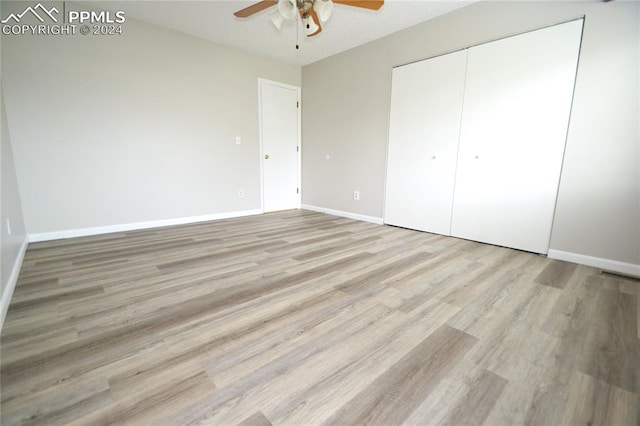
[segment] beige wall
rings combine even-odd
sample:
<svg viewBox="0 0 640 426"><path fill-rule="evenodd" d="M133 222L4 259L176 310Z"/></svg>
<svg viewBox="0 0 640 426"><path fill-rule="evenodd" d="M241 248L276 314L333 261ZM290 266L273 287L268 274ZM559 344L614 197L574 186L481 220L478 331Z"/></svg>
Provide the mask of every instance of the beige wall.
<svg viewBox="0 0 640 426"><path fill-rule="evenodd" d="M382 217L392 67L510 35L585 16L584 35L572 117L552 238L551 249L632 264L640 264L640 194L638 104L639 2L553 2L481 2L316 63L303 67L303 204L373 217ZM353 189L360 189L360 201L352 201Z"/></svg>
<svg viewBox="0 0 640 426"><path fill-rule="evenodd" d="M4 103L4 96L0 90L1 140L0 156L1 162L0 177L1 181L0 206L0 251L1 255L0 272L1 281L0 291L0 328L1 328L15 283L26 239L26 233L16 176L12 150ZM11 230L9 234L8 223Z"/></svg>
<svg viewBox="0 0 640 426"><path fill-rule="evenodd" d="M255 210L260 208L260 191L257 78L263 78L300 86L302 69L245 53L197 38L134 20L127 19L121 36L2 36L2 78L27 231L36 234ZM24 9L24 4L2 2L3 14ZM235 136L242 136L242 145L236 145ZM239 198L238 189L245 190L245 198Z"/></svg>

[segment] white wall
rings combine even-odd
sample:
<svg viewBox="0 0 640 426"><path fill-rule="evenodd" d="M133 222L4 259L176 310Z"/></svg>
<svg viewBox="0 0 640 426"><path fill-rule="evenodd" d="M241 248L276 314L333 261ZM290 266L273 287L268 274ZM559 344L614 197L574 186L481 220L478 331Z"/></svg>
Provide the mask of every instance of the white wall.
<svg viewBox="0 0 640 426"><path fill-rule="evenodd" d="M550 251L558 255L573 254L576 261L593 258L636 268L640 261L640 165L638 88L639 16L640 2L555 2L480 2L344 53L303 67L303 204L372 217L382 218L392 67L522 32L585 16L584 34L574 104ZM353 201L353 189L360 189L361 201Z"/></svg>
<svg viewBox="0 0 640 426"><path fill-rule="evenodd" d="M26 245L27 239L16 176L11 143L5 109L4 96L0 89L1 140L0 155L1 159L0 212L0 255L1 259L0 268L1 285L0 290L0 329L1 329L18 276Z"/></svg>
<svg viewBox="0 0 640 426"><path fill-rule="evenodd" d="M58 36L2 35L2 78L27 231L30 235L227 213L253 211L260 208L260 193L257 78L264 78L299 86L301 81L301 67L286 65L128 18L120 36ZM24 3L2 2L3 14L24 9ZM66 8L87 9L68 2ZM242 145L235 145L235 136L242 136ZM238 189L245 190L245 198L238 198Z"/></svg>

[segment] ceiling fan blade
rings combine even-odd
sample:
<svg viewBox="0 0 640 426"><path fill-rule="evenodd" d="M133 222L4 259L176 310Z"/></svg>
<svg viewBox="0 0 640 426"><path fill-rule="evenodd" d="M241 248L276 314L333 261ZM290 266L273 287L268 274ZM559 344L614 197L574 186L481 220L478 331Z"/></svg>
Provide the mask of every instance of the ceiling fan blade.
<svg viewBox="0 0 640 426"><path fill-rule="evenodd" d="M276 0L263 0L246 8L245 8L234 13L235 16L241 18L245 18L257 13L268 8L277 4L279 2Z"/></svg>
<svg viewBox="0 0 640 426"><path fill-rule="evenodd" d="M308 11L309 14L312 19L318 27L318 29L314 32L310 34L307 34L307 37L311 37L316 35L320 33L322 30L321 23L320 25L320 20L316 11L315 11L312 6Z"/></svg>
<svg viewBox="0 0 640 426"><path fill-rule="evenodd" d="M384 4L384 0L333 0L333 3L337 4L341 4L350 6L363 8L375 10L379 10Z"/></svg>

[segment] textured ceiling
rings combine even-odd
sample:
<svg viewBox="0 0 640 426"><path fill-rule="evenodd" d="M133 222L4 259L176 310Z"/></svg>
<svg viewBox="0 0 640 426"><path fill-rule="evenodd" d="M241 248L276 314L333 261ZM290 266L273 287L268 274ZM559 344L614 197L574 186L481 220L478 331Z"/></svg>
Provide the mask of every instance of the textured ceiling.
<svg viewBox="0 0 640 426"><path fill-rule="evenodd" d="M475 1L387 0L381 10L375 11L336 4L329 20L323 24L323 32L315 37L307 38L299 21L286 21L279 32L270 21L269 14L275 11L275 6L243 20L232 16L234 12L258 1L190 1L186 0L172 1L148 1L90 1L91 5L110 10L125 10L127 18L133 18L196 36L239 49L295 65L305 65L322 59L462 7ZM295 47L297 43L301 44L298 51Z"/></svg>

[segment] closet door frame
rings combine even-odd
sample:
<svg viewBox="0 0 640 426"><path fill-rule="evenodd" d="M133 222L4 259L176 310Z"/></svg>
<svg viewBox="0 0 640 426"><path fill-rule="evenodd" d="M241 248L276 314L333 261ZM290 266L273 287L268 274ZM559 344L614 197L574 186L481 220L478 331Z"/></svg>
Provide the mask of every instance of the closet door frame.
<svg viewBox="0 0 640 426"><path fill-rule="evenodd" d="M393 69L391 106L385 187L384 223L431 232L546 254L549 246L571 109L581 42L584 17L545 27L490 41ZM407 126L400 117L408 113L397 106L403 103L396 98L399 70L455 54L475 55L476 49L483 50L485 46L563 26L577 26L574 54L571 79L564 92L564 130L559 132L561 141L554 151L552 163L552 184L546 183L545 207L541 209L532 208L530 204L514 211L523 216L516 228L504 227L505 219L501 213L500 202L489 217L493 218L488 224L478 220L478 210L462 195L474 193L487 199L495 196L495 191L484 192L477 189L488 183L486 179L478 183L478 187L468 191L469 176L465 176L465 170L477 171L487 167L491 170L491 150L479 151L479 147L469 147L467 136L474 132L473 126L469 127L464 121L464 105L460 109L462 117L459 121L458 135L449 147L455 146L454 160L446 156L447 161L437 163L441 168L439 178L428 177L427 169L435 172L436 168L430 167L428 160L444 159L435 152L437 148L415 142L420 139L434 140L425 137L430 131L411 132L397 130ZM402 90L414 94L421 93L420 84L403 82ZM467 95L468 65L465 57L465 74L463 80L463 100ZM532 155L527 159L540 165L545 164L545 155ZM507 192L512 199L517 199L517 195L528 190L520 191L517 184ZM437 189L421 187L422 181L430 184L438 180L442 184ZM446 170L453 171L453 180L441 176L448 176ZM534 213L533 222L529 222L526 213ZM403 146L403 141L412 138L416 140ZM524 230L524 237L511 238ZM420 112L412 111L408 115L419 116ZM447 199L451 203L448 209L444 208ZM512 172L520 169L516 166L512 166ZM536 242L529 241L533 235ZM443 219L448 213L448 221ZM510 183L508 178L502 182ZM404 109L411 103L405 103Z"/></svg>

